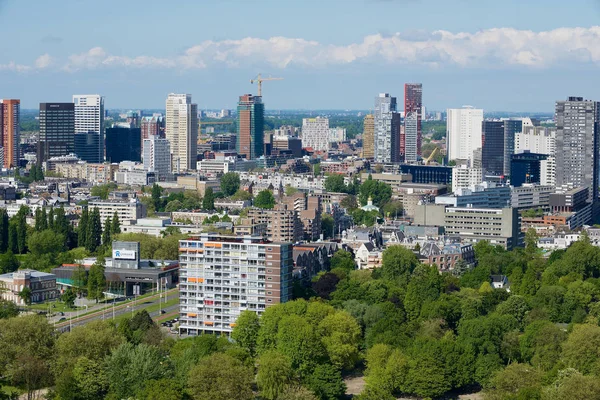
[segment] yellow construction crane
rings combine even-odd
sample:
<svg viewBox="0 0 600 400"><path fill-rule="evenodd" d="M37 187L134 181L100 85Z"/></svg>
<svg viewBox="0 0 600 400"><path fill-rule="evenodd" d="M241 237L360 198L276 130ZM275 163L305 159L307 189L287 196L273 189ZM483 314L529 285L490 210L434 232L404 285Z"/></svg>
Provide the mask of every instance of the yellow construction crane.
<svg viewBox="0 0 600 400"><path fill-rule="evenodd" d="M283 80L283 78L271 77L262 78L261 74L259 73L256 78L253 79L249 82L252 84L257 83L258 85L258 96L262 96L262 82L266 81Z"/></svg>
<svg viewBox="0 0 600 400"><path fill-rule="evenodd" d="M424 164L427 165L429 165L432 160L438 155L439 151L439 147L435 147L434 149L429 156L424 160Z"/></svg>

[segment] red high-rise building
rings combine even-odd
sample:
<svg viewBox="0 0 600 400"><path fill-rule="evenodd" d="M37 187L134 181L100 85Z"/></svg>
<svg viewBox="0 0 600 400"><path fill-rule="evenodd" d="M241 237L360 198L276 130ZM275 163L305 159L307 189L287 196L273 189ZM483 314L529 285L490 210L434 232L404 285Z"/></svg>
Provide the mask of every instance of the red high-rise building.
<svg viewBox="0 0 600 400"><path fill-rule="evenodd" d="M10 168L18 165L19 159L20 125L19 127L20 113L20 100L10 99L5 99L0 101L0 139L3 149L3 168Z"/></svg>
<svg viewBox="0 0 600 400"><path fill-rule="evenodd" d="M406 83L405 87L404 106L405 118L408 113L413 112L417 113L417 153L420 157L421 153L422 129L422 88L422 83ZM402 159L404 158L405 152L405 137L401 135L400 151Z"/></svg>

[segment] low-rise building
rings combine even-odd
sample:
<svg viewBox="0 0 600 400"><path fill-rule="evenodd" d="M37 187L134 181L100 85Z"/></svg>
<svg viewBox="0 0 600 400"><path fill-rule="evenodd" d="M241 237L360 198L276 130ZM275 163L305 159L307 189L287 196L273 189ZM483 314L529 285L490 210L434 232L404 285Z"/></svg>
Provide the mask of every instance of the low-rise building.
<svg viewBox="0 0 600 400"><path fill-rule="evenodd" d="M466 188L460 188L453 193L435 197L435 204L443 204L448 206L457 207L494 208L501 208L510 205L511 201L511 187L504 185L500 185L490 182L485 182Z"/></svg>
<svg viewBox="0 0 600 400"><path fill-rule="evenodd" d="M145 218L147 211L145 205L136 198L132 199L120 200L95 200L88 203L88 208L91 210L98 208L100 215L102 224L104 224L107 217L112 218L115 213L116 212L121 223L125 221L135 221L140 218Z"/></svg>
<svg viewBox="0 0 600 400"><path fill-rule="evenodd" d="M57 299L59 296L59 292L57 288L56 275L29 269L26 269L0 275L0 297L4 300L11 301L19 305L23 305L27 302L19 295L26 287L30 292L30 301L34 303Z"/></svg>
<svg viewBox="0 0 600 400"><path fill-rule="evenodd" d="M453 271L457 263L462 262L471 268L476 263L473 245L469 243L467 244L454 243L446 244L441 244L431 241L430 241L423 244L420 251L421 261L430 265L436 265L440 272L446 272Z"/></svg>

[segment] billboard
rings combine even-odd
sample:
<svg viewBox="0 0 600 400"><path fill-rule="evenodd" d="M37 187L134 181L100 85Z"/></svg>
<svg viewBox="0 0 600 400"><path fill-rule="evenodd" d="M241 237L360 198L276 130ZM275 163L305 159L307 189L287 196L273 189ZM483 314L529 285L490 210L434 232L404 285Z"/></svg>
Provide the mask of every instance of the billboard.
<svg viewBox="0 0 600 400"><path fill-rule="evenodd" d="M113 250L112 253L112 258L114 259L135 260L136 260L136 251L132 250Z"/></svg>

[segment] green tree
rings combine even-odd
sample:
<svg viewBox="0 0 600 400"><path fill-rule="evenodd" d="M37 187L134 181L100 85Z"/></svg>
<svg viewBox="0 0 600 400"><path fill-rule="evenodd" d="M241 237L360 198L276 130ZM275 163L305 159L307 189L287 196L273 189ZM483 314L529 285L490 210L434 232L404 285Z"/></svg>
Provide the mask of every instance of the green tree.
<svg viewBox="0 0 600 400"><path fill-rule="evenodd" d="M87 241L88 228L89 220L89 212L87 207L83 207L81 216L79 221L78 228L78 246L88 248Z"/></svg>
<svg viewBox="0 0 600 400"><path fill-rule="evenodd" d="M346 185L344 180L344 176L340 174L331 174L325 179L324 183L324 187L327 192L334 193L346 193L348 189Z"/></svg>
<svg viewBox="0 0 600 400"><path fill-rule="evenodd" d="M381 273L384 278L389 280L396 281L401 285L405 285L408 284L409 278L412 273L419 263L418 259L414 253L402 246L390 246L383 252Z"/></svg>
<svg viewBox="0 0 600 400"><path fill-rule="evenodd" d="M277 400L318 400L316 396L312 392L306 388L302 386L294 385L288 385L283 391L277 398Z"/></svg>
<svg viewBox="0 0 600 400"><path fill-rule="evenodd" d="M89 299L93 299L97 302L104 297L104 291L106 287L105 268L104 263L104 259L99 259L91 267L89 272L87 284L87 295Z"/></svg>
<svg viewBox="0 0 600 400"><path fill-rule="evenodd" d="M396 218L398 216L402 216L403 210L403 203L400 201L387 201L383 206L381 210L384 217L392 218Z"/></svg>
<svg viewBox="0 0 600 400"><path fill-rule="evenodd" d="M275 400L283 393L286 387L291 381L293 374L289 360L277 351L272 350L262 354L258 361L258 371L256 381L262 397L269 400Z"/></svg>
<svg viewBox="0 0 600 400"><path fill-rule="evenodd" d="M292 368L299 371L301 375L306 375L310 373L323 357L325 350L314 327L308 323L306 319L298 315L286 315L279 321L276 341L278 350L291 361Z"/></svg>
<svg viewBox="0 0 600 400"><path fill-rule="evenodd" d="M361 330L359 325L355 319L349 314L343 311L339 311L325 317L319 324L319 331L332 364L339 369L351 370L355 366L359 359L359 347L361 343Z"/></svg>
<svg viewBox="0 0 600 400"><path fill-rule="evenodd" d="M583 325L575 325L572 332L562 346L563 350L562 355L562 359L567 366L574 368L583 374L587 374L599 371L600 363L598 360L600 355L600 326L585 324Z"/></svg>
<svg viewBox="0 0 600 400"><path fill-rule="evenodd" d="M0 319L5 319L15 317L19 314L19 311L17 305L12 301L1 299L0 300Z"/></svg>
<svg viewBox="0 0 600 400"><path fill-rule="evenodd" d="M72 248L74 245L73 240L71 236L72 234L72 228L65 214L64 208L61 206L54 211L54 218L53 231L65 237L67 241L67 247Z"/></svg>
<svg viewBox="0 0 600 400"><path fill-rule="evenodd" d="M0 252L4 252L8 249L9 241L9 218L6 209L3 207L0 211Z"/></svg>
<svg viewBox="0 0 600 400"><path fill-rule="evenodd" d="M315 393L317 397L323 400L335 400L341 398L344 394L346 390L346 386L341 376L341 372L330 364L319 364L314 370L308 379L307 386Z"/></svg>
<svg viewBox="0 0 600 400"><path fill-rule="evenodd" d="M121 233L120 222L117 211L115 211L112 218L110 232L111 230L111 236L115 237L114 236Z"/></svg>
<svg viewBox="0 0 600 400"><path fill-rule="evenodd" d="M173 200L173 201L168 202L165 208L165 212L171 212L178 211L182 209L183 209L183 204L181 201L177 200Z"/></svg>
<svg viewBox="0 0 600 400"><path fill-rule="evenodd" d="M594 376L585 376L578 371L572 368L559 371L557 380L549 387L545 388L542 397L543 400L558 400L581 399L596 399L600 398L600 381Z"/></svg>
<svg viewBox="0 0 600 400"><path fill-rule="evenodd" d="M259 192L257 196L254 199L254 206L264 209L273 209L275 205L275 200L271 191L267 190L262 190L264 191Z"/></svg>
<svg viewBox="0 0 600 400"><path fill-rule="evenodd" d="M484 399L489 400L522 399L530 399L539 398L539 392L541 388L541 375L536 369L526 364L513 363L502 370L496 372L490 381L490 383L484 394ZM537 396L533 397L532 393L537 393Z"/></svg>
<svg viewBox="0 0 600 400"><path fill-rule="evenodd" d="M167 378L161 379L154 379L146 382L144 390L135 397L142 400L183 400L184 394L182 387L176 380Z"/></svg>
<svg viewBox="0 0 600 400"><path fill-rule="evenodd" d="M9 221L8 236L8 249L12 251L14 253L19 253L18 231L16 218Z"/></svg>
<svg viewBox="0 0 600 400"><path fill-rule="evenodd" d="M333 217L329 214L322 214L321 219L321 234L322 232L324 238L332 238L334 234L334 221Z"/></svg>
<svg viewBox="0 0 600 400"><path fill-rule="evenodd" d="M114 398L121 399L131 397L143 390L144 386L147 381L160 379L165 377L167 373L166 363L158 348L144 344L140 344L136 346L129 343L124 343L115 349L106 360L106 372L109 384L109 394Z"/></svg>
<svg viewBox="0 0 600 400"><path fill-rule="evenodd" d="M80 263L74 271L72 275L73 286L79 296L84 292L87 287L88 273L85 268Z"/></svg>
<svg viewBox="0 0 600 400"><path fill-rule="evenodd" d="M54 230L55 216L54 209L55 208L51 207L47 215L47 223L48 229Z"/></svg>
<svg viewBox="0 0 600 400"><path fill-rule="evenodd" d="M89 218L87 226L86 243L86 249L91 252L95 252L101 243L102 233L102 228L99 209L96 206L89 215Z"/></svg>
<svg viewBox="0 0 600 400"><path fill-rule="evenodd" d="M10 249L5 253L0 255L0 274L5 273L13 272L18 269L20 264L18 259Z"/></svg>
<svg viewBox="0 0 600 400"><path fill-rule="evenodd" d="M320 163L315 163L317 164L313 164L313 175L316 177L321 175L321 168Z"/></svg>
<svg viewBox="0 0 600 400"><path fill-rule="evenodd" d="M252 194L247 191L240 189L230 198L235 201L251 201L253 197L252 198Z"/></svg>
<svg viewBox="0 0 600 400"><path fill-rule="evenodd" d="M76 299L76 294L74 290L70 288L69 287L61 296L61 301L69 308L74 308L74 304Z"/></svg>
<svg viewBox="0 0 600 400"><path fill-rule="evenodd" d="M235 172L228 172L221 177L220 182L221 189L225 196L231 196L235 194L239 190L240 186L240 180L239 175Z"/></svg>
<svg viewBox="0 0 600 400"><path fill-rule="evenodd" d="M348 251L339 249L341 250L336 251L332 257L330 263L332 269L340 268L349 271L356 269L356 264L353 255Z"/></svg>
<svg viewBox="0 0 600 400"><path fill-rule="evenodd" d="M162 189L159 185L155 183L152 187L151 193L151 197L154 208L157 212L162 210L162 201L161 197L162 193Z"/></svg>
<svg viewBox="0 0 600 400"><path fill-rule="evenodd" d="M213 191L214 190L210 187L206 189L203 200L202 201L202 208L205 210L213 210L215 209L214 204L215 197Z"/></svg>
<svg viewBox="0 0 600 400"><path fill-rule="evenodd" d="M25 206L21 206L17 214L13 217L15 221L16 226L17 242L17 250L19 254L25 254L27 250L27 241L28 227L26 219L29 214L29 208Z"/></svg>
<svg viewBox="0 0 600 400"><path fill-rule="evenodd" d="M351 212L352 211L358 208L358 203L355 195L347 195L342 199L340 203L341 207L342 207Z"/></svg>
<svg viewBox="0 0 600 400"><path fill-rule="evenodd" d="M298 189L289 185L286 185L285 188L285 195L287 196L291 196L297 193L298 193Z"/></svg>
<svg viewBox="0 0 600 400"><path fill-rule="evenodd" d="M91 196L99 197L99 198L104 200L108 199L108 198L110 191L113 187L112 185L97 185L93 186L90 192Z"/></svg>
<svg viewBox="0 0 600 400"><path fill-rule="evenodd" d="M108 215L105 221L104 228L102 232L102 243L105 247L106 246L111 243L111 219Z"/></svg>
<svg viewBox="0 0 600 400"><path fill-rule="evenodd" d="M216 353L201 360L198 365L190 371L187 384L191 397L196 400L229 400L233 399L242 400L252 400L254 397L252 390L253 374L250 368L246 367L238 360L225 354Z"/></svg>
<svg viewBox="0 0 600 400"><path fill-rule="evenodd" d="M258 335L260 327L259 319L257 315L254 311L244 310L236 320L236 325L231 334L232 339L241 347L247 350L252 357L256 354L256 347Z"/></svg>
<svg viewBox="0 0 600 400"><path fill-rule="evenodd" d="M391 186L385 183L370 179L366 181L360 186L359 197L360 202L363 206L367 204L369 198L371 198L375 206L382 207L386 203L390 201L392 194Z"/></svg>

